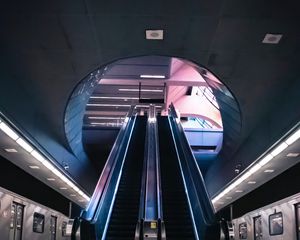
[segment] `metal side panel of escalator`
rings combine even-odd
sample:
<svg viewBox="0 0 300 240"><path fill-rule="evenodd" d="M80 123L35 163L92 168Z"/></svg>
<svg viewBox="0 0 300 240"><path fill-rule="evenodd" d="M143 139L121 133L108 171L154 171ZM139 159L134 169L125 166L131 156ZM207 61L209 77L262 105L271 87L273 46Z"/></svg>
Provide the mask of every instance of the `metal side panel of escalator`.
<svg viewBox="0 0 300 240"><path fill-rule="evenodd" d="M158 117L159 146L160 152L161 175L162 195L162 199L165 228L166 228L166 239L171 240L181 239L183 240L196 239L193 227L192 219L189 208L184 186L183 180L182 178L174 144L171 131L167 117Z"/></svg>
<svg viewBox="0 0 300 240"><path fill-rule="evenodd" d="M146 124L147 118L143 116L137 117L131 141L129 145L123 168L121 177L114 203L106 234L104 239L116 239L120 240L124 239L134 239L135 233L135 229L138 217L142 172L144 155Z"/></svg>

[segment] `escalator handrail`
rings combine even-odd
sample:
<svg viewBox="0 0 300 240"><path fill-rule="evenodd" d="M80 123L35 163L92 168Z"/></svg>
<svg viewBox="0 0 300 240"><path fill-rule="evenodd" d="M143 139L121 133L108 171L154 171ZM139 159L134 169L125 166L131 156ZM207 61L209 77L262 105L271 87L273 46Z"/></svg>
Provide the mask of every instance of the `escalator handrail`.
<svg viewBox="0 0 300 240"><path fill-rule="evenodd" d="M161 176L160 159L159 146L158 127L157 123L156 121L155 130L155 136L156 142L155 140L156 148L156 182L157 200L157 204L158 210L157 208L158 214L157 212L158 218L159 220L163 222L163 216L162 197L162 193L161 180Z"/></svg>
<svg viewBox="0 0 300 240"><path fill-rule="evenodd" d="M114 204L115 199L118 189L123 170L125 160L127 155L129 144L130 144L137 116L133 116L135 117L131 117L129 131L127 132L118 155L117 161L116 161L114 170L110 174L108 182L105 187L103 195L99 202L94 216L91 222L96 225L96 234L99 239L105 239L105 235L107 230L111 215Z"/></svg>
<svg viewBox="0 0 300 240"><path fill-rule="evenodd" d="M93 194L89 204L85 211L82 212L81 217L85 219L85 220L89 220L93 219L99 203L103 195L105 187L108 182L109 177L114 168L115 164L116 163L124 141L126 134L132 130L128 128L131 126L132 128L132 124L130 124L134 109L134 106L131 106L131 107L119 132L117 136L116 140L108 157L96 186Z"/></svg>
<svg viewBox="0 0 300 240"><path fill-rule="evenodd" d="M179 120L174 107L172 103L170 107L171 116L173 120L174 125L176 129L172 129L173 133L176 132L178 136L177 138L180 143L180 148L177 147L177 143L175 146L179 152L181 149L183 155L185 159L188 164L188 169L191 173L193 184L196 189L197 193L198 201L202 204L199 204L201 211L203 215L204 221L207 225L214 223L215 217L215 211L210 198L206 189L204 180L199 167L193 154L183 129L181 125L175 120Z"/></svg>

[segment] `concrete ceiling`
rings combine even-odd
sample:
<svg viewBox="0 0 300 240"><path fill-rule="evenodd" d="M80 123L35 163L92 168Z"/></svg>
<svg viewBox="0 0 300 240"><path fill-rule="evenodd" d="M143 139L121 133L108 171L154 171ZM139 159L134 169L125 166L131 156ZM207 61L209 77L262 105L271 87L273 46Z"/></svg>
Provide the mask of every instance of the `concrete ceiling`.
<svg viewBox="0 0 300 240"><path fill-rule="evenodd" d="M184 58L206 67L218 76L231 91L238 101L242 115L242 126L241 133L233 154L230 159L222 158L211 167L206 176L209 193L213 194L234 176L234 167L238 162L244 168L300 120L299 98L300 50L300 33L299 29L300 11L297 1L248 1L228 0L202 1L122 1L118 0L108 1L83 0L61 1L16 1L2 1L0 11L0 66L1 70L0 109L5 115L27 134L36 141L61 165L62 159L70 165L69 174L91 193L100 173L95 170L90 162L77 159L72 153L66 140L64 128L64 113L70 96L76 85L93 70L121 58L144 55L164 55ZM164 29L164 41L153 41L145 40L145 29ZM266 33L284 34L278 45L261 43ZM220 169L224 170L220 175Z"/></svg>

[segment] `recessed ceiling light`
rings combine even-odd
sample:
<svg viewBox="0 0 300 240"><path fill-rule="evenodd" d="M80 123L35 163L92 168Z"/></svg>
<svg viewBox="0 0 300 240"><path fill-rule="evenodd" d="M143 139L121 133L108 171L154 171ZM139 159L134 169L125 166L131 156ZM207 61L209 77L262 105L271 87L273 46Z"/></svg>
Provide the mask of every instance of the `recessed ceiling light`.
<svg viewBox="0 0 300 240"><path fill-rule="evenodd" d="M248 184L256 184L256 181L248 181Z"/></svg>
<svg viewBox="0 0 300 240"><path fill-rule="evenodd" d="M299 153L289 153L285 156L290 157L298 157L299 155Z"/></svg>
<svg viewBox="0 0 300 240"><path fill-rule="evenodd" d="M262 43L269 44L278 44L282 37L282 34L273 34L267 33L269 34L266 34L262 42Z"/></svg>
<svg viewBox="0 0 300 240"><path fill-rule="evenodd" d="M163 32L164 34L163 30L146 30L146 39L149 40L163 40Z"/></svg>
<svg viewBox="0 0 300 240"><path fill-rule="evenodd" d="M61 190L67 190L67 188L65 187L60 187Z"/></svg>
<svg viewBox="0 0 300 240"><path fill-rule="evenodd" d="M70 194L71 197L76 197L76 194Z"/></svg>
<svg viewBox="0 0 300 240"><path fill-rule="evenodd" d="M4 149L5 151L10 153L14 153L18 152L16 149L12 148L8 148Z"/></svg>
<svg viewBox="0 0 300 240"><path fill-rule="evenodd" d="M268 169L263 172L267 173L271 173L275 171L272 169Z"/></svg>
<svg viewBox="0 0 300 240"><path fill-rule="evenodd" d="M234 192L238 193L242 193L244 191L242 190L237 190Z"/></svg>
<svg viewBox="0 0 300 240"><path fill-rule="evenodd" d="M47 178L48 181L55 181L55 178Z"/></svg>
<svg viewBox="0 0 300 240"><path fill-rule="evenodd" d="M41 167L34 165L28 166L32 169L39 169Z"/></svg>
<svg viewBox="0 0 300 240"><path fill-rule="evenodd" d="M227 196L227 197L225 198L229 200L233 198L229 196Z"/></svg>

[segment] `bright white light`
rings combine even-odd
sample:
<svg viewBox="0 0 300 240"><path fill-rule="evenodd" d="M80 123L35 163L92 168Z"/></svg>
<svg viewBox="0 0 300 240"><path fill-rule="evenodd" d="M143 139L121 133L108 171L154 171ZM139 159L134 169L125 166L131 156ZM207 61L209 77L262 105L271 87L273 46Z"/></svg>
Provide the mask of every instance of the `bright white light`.
<svg viewBox="0 0 300 240"><path fill-rule="evenodd" d="M57 176L60 178L63 176L60 172L61 171L59 171L55 168L54 167L51 171Z"/></svg>
<svg viewBox="0 0 300 240"><path fill-rule="evenodd" d="M88 201L90 201L90 197L86 196L88 195L83 195L84 198Z"/></svg>
<svg viewBox="0 0 300 240"><path fill-rule="evenodd" d="M6 123L2 122L0 124L0 129L7 135L11 138L11 139L16 140L19 138L18 134L9 127Z"/></svg>
<svg viewBox="0 0 300 240"><path fill-rule="evenodd" d="M252 174L258 171L262 166L258 164L255 164L254 166L250 168L249 172Z"/></svg>
<svg viewBox="0 0 300 240"><path fill-rule="evenodd" d="M275 171L272 169L268 169L263 172L267 173L271 173Z"/></svg>
<svg viewBox="0 0 300 240"><path fill-rule="evenodd" d="M73 191L79 192L80 190L78 187L74 185L72 188L75 190Z"/></svg>
<svg viewBox="0 0 300 240"><path fill-rule="evenodd" d="M102 107L129 107L132 105L122 104L98 104L88 103L87 106L91 106Z"/></svg>
<svg viewBox="0 0 300 240"><path fill-rule="evenodd" d="M41 167L34 165L28 166L32 169L39 169Z"/></svg>
<svg viewBox="0 0 300 240"><path fill-rule="evenodd" d="M44 157L38 152L35 150L33 150L30 154L37 160L43 163L45 161L46 161Z"/></svg>
<svg viewBox="0 0 300 240"><path fill-rule="evenodd" d="M150 123L155 123L156 122L156 118L154 117L149 117L148 120Z"/></svg>
<svg viewBox="0 0 300 240"><path fill-rule="evenodd" d="M32 153L33 149L30 144L29 144L24 140L22 138L18 138L16 142L25 150L30 153L31 151Z"/></svg>
<svg viewBox="0 0 300 240"><path fill-rule="evenodd" d="M262 160L260 160L258 164L262 166L263 166L273 159L273 156L270 154L266 155Z"/></svg>
<svg viewBox="0 0 300 240"><path fill-rule="evenodd" d="M12 148L8 148L4 149L5 151L10 153L14 153L18 152L16 149Z"/></svg>
<svg viewBox="0 0 300 240"><path fill-rule="evenodd" d="M48 181L55 181L55 178L47 178Z"/></svg>
<svg viewBox="0 0 300 240"><path fill-rule="evenodd" d="M98 96L92 96L89 98L94 99L113 99L124 100L122 99L127 100L127 99L131 100L137 100L140 98L136 97L114 97L110 96L112 97Z"/></svg>
<svg viewBox="0 0 300 240"><path fill-rule="evenodd" d="M234 192L238 193L242 193L244 191L242 190L237 190Z"/></svg>
<svg viewBox="0 0 300 240"><path fill-rule="evenodd" d="M67 190L67 188L65 187L60 187L61 190Z"/></svg>
<svg viewBox="0 0 300 240"><path fill-rule="evenodd" d="M123 117L107 117L93 116L95 117L91 116L89 117L88 118L88 119L92 119L103 120L101 119L106 120L121 120L125 118Z"/></svg>
<svg viewBox="0 0 300 240"><path fill-rule="evenodd" d="M248 184L256 184L256 181L249 181Z"/></svg>
<svg viewBox="0 0 300 240"><path fill-rule="evenodd" d="M163 79L166 77L163 75L140 75L140 78L152 78Z"/></svg>
<svg viewBox="0 0 300 240"><path fill-rule="evenodd" d="M285 142L289 145L290 145L292 144L300 138L300 129L299 129L289 137Z"/></svg>
<svg viewBox="0 0 300 240"><path fill-rule="evenodd" d="M52 171L54 168L54 167L49 161L45 160L44 162L43 160L43 165L47 167L48 169Z"/></svg>
<svg viewBox="0 0 300 240"><path fill-rule="evenodd" d="M271 153L272 156L274 157L278 155L280 153L289 146L288 145L288 144L284 142L281 143L281 144L274 149Z"/></svg>
<svg viewBox="0 0 300 240"><path fill-rule="evenodd" d="M142 90L138 89L126 89L122 88L117 90L121 91L136 92L140 92L138 91L145 92L163 92L163 90L157 89L140 89Z"/></svg>
<svg viewBox="0 0 300 240"><path fill-rule="evenodd" d="M78 194L80 194L82 196L85 194L80 190L79 189Z"/></svg>

